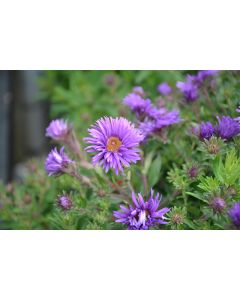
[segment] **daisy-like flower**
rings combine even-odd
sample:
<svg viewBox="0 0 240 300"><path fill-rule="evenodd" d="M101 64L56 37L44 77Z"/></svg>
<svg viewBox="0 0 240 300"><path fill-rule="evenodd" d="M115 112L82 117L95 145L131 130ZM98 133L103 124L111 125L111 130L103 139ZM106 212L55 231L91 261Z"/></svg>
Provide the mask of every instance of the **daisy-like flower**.
<svg viewBox="0 0 240 300"><path fill-rule="evenodd" d="M172 88L167 84L169 83L164 82L162 83L159 85L158 85L157 89L160 94L164 96L166 96L172 93Z"/></svg>
<svg viewBox="0 0 240 300"><path fill-rule="evenodd" d="M215 129L211 122L202 122L200 125L194 128L193 129L193 133L198 136L200 140L204 140L205 139L209 140L215 133Z"/></svg>
<svg viewBox="0 0 240 300"><path fill-rule="evenodd" d="M164 215L171 210L168 208L163 208L159 210L159 207L161 199L159 199L159 193L154 198L154 192L155 191L151 190L151 194L149 200L145 202L140 192L137 197L133 192L132 195L132 204L127 207L123 205L120 205L121 211L115 211L114 216L117 222L127 225L129 230L146 230L152 227L156 226L160 224L167 224Z"/></svg>
<svg viewBox="0 0 240 300"><path fill-rule="evenodd" d="M67 122L65 120L61 119L57 119L52 121L51 122L46 130L46 136L58 141L60 140L62 141L66 139L71 129Z"/></svg>
<svg viewBox="0 0 240 300"><path fill-rule="evenodd" d="M193 82L195 81L189 80L185 81L187 82L177 82L176 86L177 86L184 96L187 102L193 102L197 100L199 96L199 89L196 83Z"/></svg>
<svg viewBox="0 0 240 300"><path fill-rule="evenodd" d="M229 215L231 219L233 224L238 228L240 229L240 202L236 203L235 203L231 209L229 211Z"/></svg>
<svg viewBox="0 0 240 300"><path fill-rule="evenodd" d="M57 148L54 148L49 154L45 162L45 169L49 176L57 176L67 172L69 167L70 166L75 163L65 154L64 149L64 147L62 147L59 152L58 152Z"/></svg>
<svg viewBox="0 0 240 300"><path fill-rule="evenodd" d="M135 163L141 159L138 148L139 144L144 138L139 129L136 129L133 124L126 119L121 117L119 118L105 117L98 120L89 130L90 137L83 139L90 145L86 149L87 152L98 153L92 158L92 162L94 166L97 164L103 168L107 173L110 169L114 169L118 176L120 170L122 172L124 167L129 167L131 163Z"/></svg>
<svg viewBox="0 0 240 300"><path fill-rule="evenodd" d="M240 124L234 119L228 116L224 116L222 117L217 117L218 121L218 125L215 128L216 134L223 139L229 140L239 134L240 134Z"/></svg>
<svg viewBox="0 0 240 300"><path fill-rule="evenodd" d="M136 114L137 118L143 118L148 115L152 108L152 104L150 99L143 99L139 94L135 93L132 93L128 95L123 99L123 103L126 105Z"/></svg>

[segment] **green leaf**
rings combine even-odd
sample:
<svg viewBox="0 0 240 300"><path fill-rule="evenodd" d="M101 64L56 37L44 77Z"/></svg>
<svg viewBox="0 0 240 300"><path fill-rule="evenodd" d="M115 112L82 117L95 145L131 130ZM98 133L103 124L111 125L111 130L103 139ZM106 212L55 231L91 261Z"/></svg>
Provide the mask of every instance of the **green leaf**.
<svg viewBox="0 0 240 300"><path fill-rule="evenodd" d="M162 164L161 156L159 154L153 161L149 169L148 176L148 182L150 187L153 187L158 181L160 177L160 172Z"/></svg>

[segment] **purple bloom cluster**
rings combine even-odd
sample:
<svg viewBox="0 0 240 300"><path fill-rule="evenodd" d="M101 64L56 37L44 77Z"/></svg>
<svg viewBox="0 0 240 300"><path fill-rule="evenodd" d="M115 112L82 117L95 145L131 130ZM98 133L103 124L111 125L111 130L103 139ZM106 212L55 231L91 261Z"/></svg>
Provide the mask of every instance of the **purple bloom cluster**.
<svg viewBox="0 0 240 300"><path fill-rule="evenodd" d="M187 102L192 102L196 101L199 97L199 90L202 85L207 78L215 76L220 72L218 71L208 70L198 71L197 75L187 75L186 81L184 82L177 82L176 86L177 86L183 95Z"/></svg>
<svg viewBox="0 0 240 300"><path fill-rule="evenodd" d="M157 225L162 224L167 224L164 215L171 210L168 208L163 208L159 210L160 201L158 193L154 198L154 192L155 191L151 190L151 194L149 200L145 202L140 192L137 197L133 192L132 195L132 204L127 207L123 205L120 205L121 211L115 211L114 214L117 222L127 225L129 230L146 230Z"/></svg>
<svg viewBox="0 0 240 300"><path fill-rule="evenodd" d="M128 106L131 110L131 111L135 113L138 119L142 119L150 113L151 113L152 105L151 100L149 99L143 99L139 94L135 93L132 93L128 95L123 99L123 103Z"/></svg>
<svg viewBox="0 0 240 300"><path fill-rule="evenodd" d="M69 196L65 195L61 195L61 197L60 195L57 201L58 205L61 209L67 211L65 210L69 210L71 209L73 204L72 205L72 201Z"/></svg>
<svg viewBox="0 0 240 300"><path fill-rule="evenodd" d="M215 127L211 122L209 122L201 123L200 125L194 128L193 129L193 133L199 137L199 139L203 140L205 139L209 140L212 136L217 136L221 138L222 139L229 140L234 137L240 134L240 125L237 120L232 118L228 116L225 116L221 117L217 117L218 123Z"/></svg>
<svg viewBox="0 0 240 300"><path fill-rule="evenodd" d="M67 135L69 134L70 128L68 124L65 120L61 119L57 119L52 121L51 122L46 130L46 136L51 138L55 140L62 140L62 141L66 139Z"/></svg>
<svg viewBox="0 0 240 300"><path fill-rule="evenodd" d="M229 215L234 225L238 228L240 228L240 202L236 203L235 203L231 209L229 211Z"/></svg>
<svg viewBox="0 0 240 300"><path fill-rule="evenodd" d="M97 164L103 167L103 168L107 173L109 169L114 169L117 175L121 171L123 171L123 167L129 167L131 163L135 163L141 159L138 148L139 144L144 138L139 129L137 129L126 119L121 117L117 118L106 117L98 120L89 130L90 137L84 139L90 146L86 147L87 152L98 153L92 158L92 162L94 166Z"/></svg>
<svg viewBox="0 0 240 300"><path fill-rule="evenodd" d="M46 160L45 165L45 169L49 176L57 176L62 174L66 172L69 165L74 164L74 162L66 155L64 151L64 147L63 146L60 150L60 152L57 151L57 148L54 148L49 154Z"/></svg>
<svg viewBox="0 0 240 300"><path fill-rule="evenodd" d="M164 96L166 96L172 93L172 88L167 84L169 83L164 82L162 83L159 85L158 85L157 89L160 94Z"/></svg>

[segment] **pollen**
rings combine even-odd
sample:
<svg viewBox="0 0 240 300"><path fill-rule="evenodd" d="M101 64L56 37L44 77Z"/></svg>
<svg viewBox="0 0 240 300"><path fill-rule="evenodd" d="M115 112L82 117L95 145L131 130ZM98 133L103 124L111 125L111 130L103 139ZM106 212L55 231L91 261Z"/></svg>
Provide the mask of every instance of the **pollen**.
<svg viewBox="0 0 240 300"><path fill-rule="evenodd" d="M107 142L107 150L110 151L115 152L119 150L119 149L122 144L122 143L119 139L118 137L110 137Z"/></svg>

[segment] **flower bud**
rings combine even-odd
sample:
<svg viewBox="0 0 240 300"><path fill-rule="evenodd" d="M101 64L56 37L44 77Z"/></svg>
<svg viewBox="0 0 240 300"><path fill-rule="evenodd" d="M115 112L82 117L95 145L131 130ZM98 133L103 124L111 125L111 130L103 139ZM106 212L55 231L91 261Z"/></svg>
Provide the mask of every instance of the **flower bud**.
<svg viewBox="0 0 240 300"><path fill-rule="evenodd" d="M72 201L69 196L65 195L61 195L61 197L60 195L57 201L58 205L62 210L67 211L65 210L69 210L71 209L73 204L72 205Z"/></svg>

